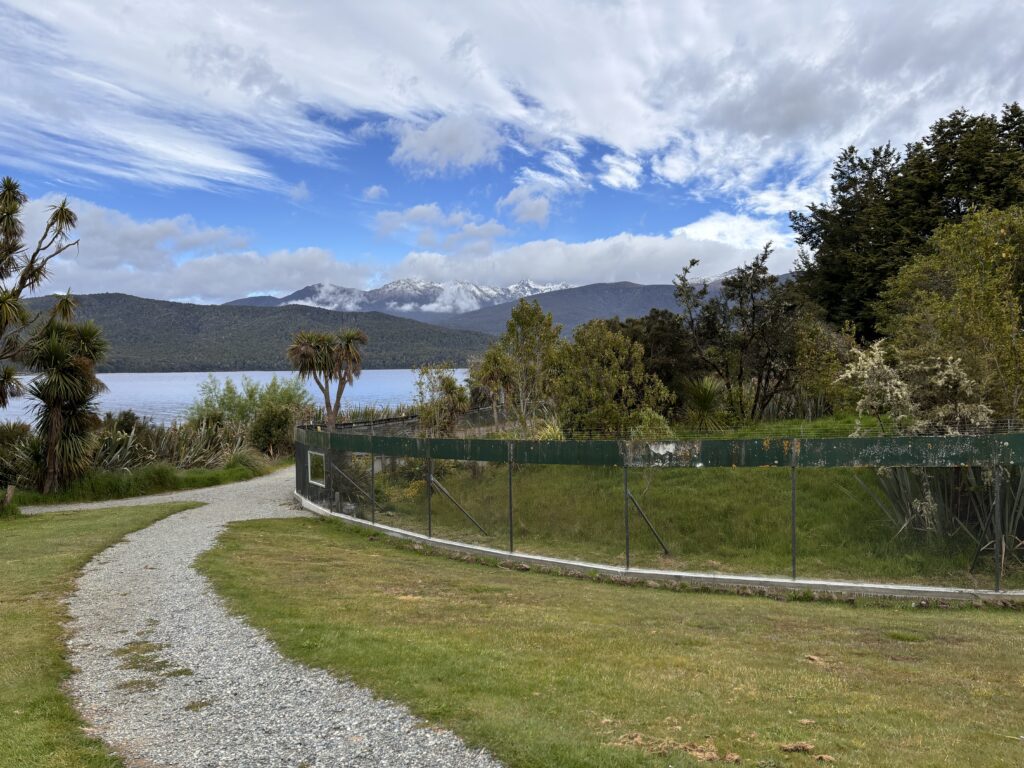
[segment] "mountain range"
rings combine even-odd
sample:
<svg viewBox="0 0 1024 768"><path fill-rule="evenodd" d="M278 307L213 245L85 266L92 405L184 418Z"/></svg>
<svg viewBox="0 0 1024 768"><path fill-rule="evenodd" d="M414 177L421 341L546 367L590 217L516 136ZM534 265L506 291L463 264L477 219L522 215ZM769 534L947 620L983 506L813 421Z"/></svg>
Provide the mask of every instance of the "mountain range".
<svg viewBox="0 0 1024 768"><path fill-rule="evenodd" d="M222 305L201 305L155 300L115 293L78 295L79 319L91 319L101 326L111 349L101 369L106 372L288 370L285 350L296 330L335 330L345 326L362 328L370 338L363 365L368 368L414 368L426 363L449 362L461 367L484 350L503 330L519 297L535 298L568 335L580 324L599 318L643 316L655 308L676 308L673 285L642 285L626 282L596 284L570 288L524 282L501 289L467 283L429 283L406 279L368 292L323 284L311 285L285 297L250 297ZM51 296L28 300L33 312L47 311L55 299Z"/></svg>
<svg viewBox="0 0 1024 768"><path fill-rule="evenodd" d="M400 279L371 290L361 290L325 283L312 284L280 298L267 295L253 296L230 301L227 305L262 306L306 305L339 311L377 311L400 315L458 314L570 287L566 283L540 284L525 280L503 288L464 281L433 282L416 279Z"/></svg>
<svg viewBox="0 0 1024 768"><path fill-rule="evenodd" d="M227 306L277 307L291 305L315 306L336 311L371 310L451 328L479 331L496 335L502 332L514 306L519 299L528 298L538 301L544 310L552 313L567 336L577 326L592 319L617 316L622 318L643 316L654 308L669 309L677 307L673 286L666 284L642 285L629 282L602 283L573 287L563 284L542 284L524 281L505 287L495 287L462 281L440 282L404 279L367 291L322 283L311 285L283 297L255 296L228 302Z"/></svg>
<svg viewBox="0 0 1024 768"><path fill-rule="evenodd" d="M110 350L99 370L109 372L288 370L289 365L284 352L297 330L337 330L345 326L362 328L371 340L364 351L364 368L413 368L428 363L448 362L464 367L471 356L483 353L493 337L479 332L441 327L377 312L341 312L306 306L265 307L201 305L146 299L119 293L77 295L79 320L94 320L102 329ZM48 296L28 300L29 310L38 313L49 310L56 297Z"/></svg>

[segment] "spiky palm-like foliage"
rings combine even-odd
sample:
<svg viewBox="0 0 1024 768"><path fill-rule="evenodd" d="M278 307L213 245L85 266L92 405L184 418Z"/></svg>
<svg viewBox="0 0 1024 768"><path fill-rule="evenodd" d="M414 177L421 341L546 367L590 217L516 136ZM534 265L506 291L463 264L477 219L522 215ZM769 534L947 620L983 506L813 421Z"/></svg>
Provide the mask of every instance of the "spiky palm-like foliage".
<svg viewBox="0 0 1024 768"><path fill-rule="evenodd" d="M368 336L362 330L346 328L334 333L311 331L301 331L297 333L287 351L288 359L301 378L313 380L323 396L325 420L329 429L334 429L344 391L362 373L362 347L368 343Z"/></svg>
<svg viewBox="0 0 1024 768"><path fill-rule="evenodd" d="M47 320L29 339L22 352L21 359L36 375L26 390L36 402L34 407L36 432L42 445L41 465L37 474L38 488L45 493L49 493L83 474L90 468L96 445L96 429L99 424L97 397L105 388L96 376L96 365L105 357L107 345L98 326L91 322L76 323L73 318L74 303L69 294L58 301Z"/></svg>
<svg viewBox="0 0 1024 768"><path fill-rule="evenodd" d="M482 396L490 404L495 429L499 427L498 407L510 378L508 373L512 367L509 362L505 351L497 345L492 345L480 360L474 362L470 367L470 386L473 394Z"/></svg>
<svg viewBox="0 0 1024 768"><path fill-rule="evenodd" d="M720 380L713 376L707 375L698 379L687 382L684 387L684 400L686 417L691 426L700 431L714 431L722 428L722 414L724 406L724 388Z"/></svg>
<svg viewBox="0 0 1024 768"><path fill-rule="evenodd" d="M0 182L0 408L5 407L11 398L23 394L24 389L15 375L13 364L22 352L25 343L24 334L32 318L22 302L22 295L39 287L46 278L48 265L51 260L79 243L71 238L71 233L77 223L77 216L71 209L66 199L49 207L49 215L41 235L33 246L27 245L22 217L23 208L28 199L15 179L5 176Z"/></svg>

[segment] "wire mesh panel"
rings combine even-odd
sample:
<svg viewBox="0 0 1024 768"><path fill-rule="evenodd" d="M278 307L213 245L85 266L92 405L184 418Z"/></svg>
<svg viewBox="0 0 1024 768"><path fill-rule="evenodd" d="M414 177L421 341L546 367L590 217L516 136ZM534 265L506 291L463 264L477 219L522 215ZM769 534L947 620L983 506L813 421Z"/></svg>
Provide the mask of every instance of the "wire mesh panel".
<svg viewBox="0 0 1024 768"><path fill-rule="evenodd" d="M919 583L971 588L992 588L995 578L994 545L996 521L1010 521L1024 496L1017 497L1004 481L1002 493L996 493L992 475L1002 472L1004 477L1019 476L1018 467L967 467L884 467L840 470L800 469L797 474L797 526L798 574L809 577L830 577L898 583ZM1024 587L1024 569L1009 561L1010 568L999 568L999 580L1004 588Z"/></svg>
<svg viewBox="0 0 1024 768"><path fill-rule="evenodd" d="M787 575L789 571L789 490L787 473L771 468L739 469L734 467L697 469L643 467L629 472L630 513L632 522L631 560L634 565L674 570Z"/></svg>
<svg viewBox="0 0 1024 768"><path fill-rule="evenodd" d="M363 519L374 519L373 511L376 504L375 499L371 453L338 452L331 455L330 469L332 476L336 511L345 514Z"/></svg>
<svg viewBox="0 0 1024 768"><path fill-rule="evenodd" d="M427 486L427 460L413 456L391 456L375 454L374 475L376 509L375 516L377 522L417 533L428 534Z"/></svg>
<svg viewBox="0 0 1024 768"><path fill-rule="evenodd" d="M508 513L508 463L488 461L459 461L447 459L431 459L430 466L432 475L431 494L432 535L441 538L502 549L507 547Z"/></svg>
<svg viewBox="0 0 1024 768"><path fill-rule="evenodd" d="M1024 588L1024 435L929 436L661 441L501 440L492 437L423 438L410 435L300 429L296 455L296 487L302 495L329 509L437 538L565 559L660 569L973 587Z"/></svg>
<svg viewBox="0 0 1024 768"><path fill-rule="evenodd" d="M623 511L623 468L611 466L588 466L553 464L523 464L515 468L513 485L515 546L517 550L566 559L625 565L626 539Z"/></svg>

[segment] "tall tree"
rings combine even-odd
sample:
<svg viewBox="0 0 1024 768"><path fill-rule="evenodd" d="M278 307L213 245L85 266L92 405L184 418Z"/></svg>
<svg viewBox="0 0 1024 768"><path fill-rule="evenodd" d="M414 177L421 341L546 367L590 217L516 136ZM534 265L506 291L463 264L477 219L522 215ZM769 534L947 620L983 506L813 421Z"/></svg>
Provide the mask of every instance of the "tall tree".
<svg viewBox="0 0 1024 768"><path fill-rule="evenodd" d="M521 299L513 309L504 334L494 343L488 353L489 363L499 369L490 373L502 387L506 409L524 433L529 432L534 419L539 415L552 415L553 404L551 399L555 359L561 344L561 325L554 323L552 315L543 311L538 302Z"/></svg>
<svg viewBox="0 0 1024 768"><path fill-rule="evenodd" d="M14 363L22 352L25 341L24 332L32 319L22 300L22 295L38 288L46 278L48 265L53 258L78 245L79 240L71 240L71 233L77 223L77 216L71 209L66 199L55 205L51 205L45 226L34 246L30 247L25 242L25 229L22 219L23 209L28 200L17 181L10 177L4 177L0 182L0 408L5 407L11 398L21 393L22 388L15 374Z"/></svg>
<svg viewBox="0 0 1024 768"><path fill-rule="evenodd" d="M932 232L942 223L955 223L969 213L987 207L999 209L1024 202L1024 110L1016 103L1005 106L998 117L990 114L972 115L961 108L936 122L922 140L908 144L902 155L887 144L861 156L853 146L844 150L834 164L829 200L811 205L805 212L791 211L790 217L801 251L799 279L808 294L822 306L833 323L853 322L860 337L873 338L878 335L878 299L885 285L925 244Z"/></svg>
<svg viewBox="0 0 1024 768"><path fill-rule="evenodd" d="M482 358L471 363L469 371L469 381L472 397L478 401L482 400L491 406L494 429L499 427L498 407L508 386L510 373L512 366L505 353L498 345L493 345L486 350Z"/></svg>
<svg viewBox="0 0 1024 768"><path fill-rule="evenodd" d="M469 392L458 380L451 365L425 365L419 369L416 385L417 391L416 403L421 433L428 437L446 437L452 435L458 423L459 418L469 410L470 404Z"/></svg>
<svg viewBox="0 0 1024 768"><path fill-rule="evenodd" d="M754 259L723 279L719 295L710 297L707 282L696 285L690 281L689 274L699 262L693 259L675 279L676 297L681 306L685 328L703 365L721 379L734 414L741 419L759 420L772 400L790 386L796 362L796 328L798 308L793 289L768 272L767 263L773 249L769 242Z"/></svg>
<svg viewBox="0 0 1024 768"><path fill-rule="evenodd" d="M1015 206L1001 211L987 210L966 216L960 223L939 227L925 248L893 279L884 295L882 328L907 365L926 366L937 360L957 360L971 380L976 381L985 403L992 407L997 418L1018 418L1024 414L1024 206Z"/></svg>
<svg viewBox="0 0 1024 768"><path fill-rule="evenodd" d="M709 372L702 363L694 347L692 338L686 331L683 316L669 310L654 308L644 317L626 319L617 324L617 329L629 338L643 347L643 357L646 370L659 378L676 398L677 403L682 403L691 381Z"/></svg>
<svg viewBox="0 0 1024 768"><path fill-rule="evenodd" d="M643 347L612 328L610 322L594 320L575 328L572 344L563 345L558 354L556 375L553 382L553 390L558 409L559 423L567 435L585 433L620 436L627 435L639 422L643 411L660 411L672 398L660 379L646 371L643 360Z"/></svg>
<svg viewBox="0 0 1024 768"><path fill-rule="evenodd" d="M352 384L362 371L362 347L368 343L368 337L363 331L356 329L344 329L334 333L311 331L299 331L286 351L289 360L301 379L312 379L323 396L325 421L329 429L334 429L341 406L342 397L346 387Z"/></svg>

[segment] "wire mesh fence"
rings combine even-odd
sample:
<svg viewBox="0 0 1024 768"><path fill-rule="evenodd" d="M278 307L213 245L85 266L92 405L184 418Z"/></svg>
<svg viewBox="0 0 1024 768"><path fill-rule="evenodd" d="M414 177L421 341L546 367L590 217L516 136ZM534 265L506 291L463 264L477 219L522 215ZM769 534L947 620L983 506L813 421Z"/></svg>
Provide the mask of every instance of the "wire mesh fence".
<svg viewBox="0 0 1024 768"><path fill-rule="evenodd" d="M459 438L414 438L415 423L397 420L348 425L329 433L313 426L297 430L296 488L300 495L333 512L436 538L495 549L631 568L940 585L973 589L1014 589L1024 586L1024 474L1024 434L707 440L496 440L491 414L481 408ZM941 493L947 506L965 502L950 519L957 523L937 536L905 526L931 526L927 511ZM894 474L897 491L884 488L886 471ZM900 481L907 484L905 500L897 493Z"/></svg>

